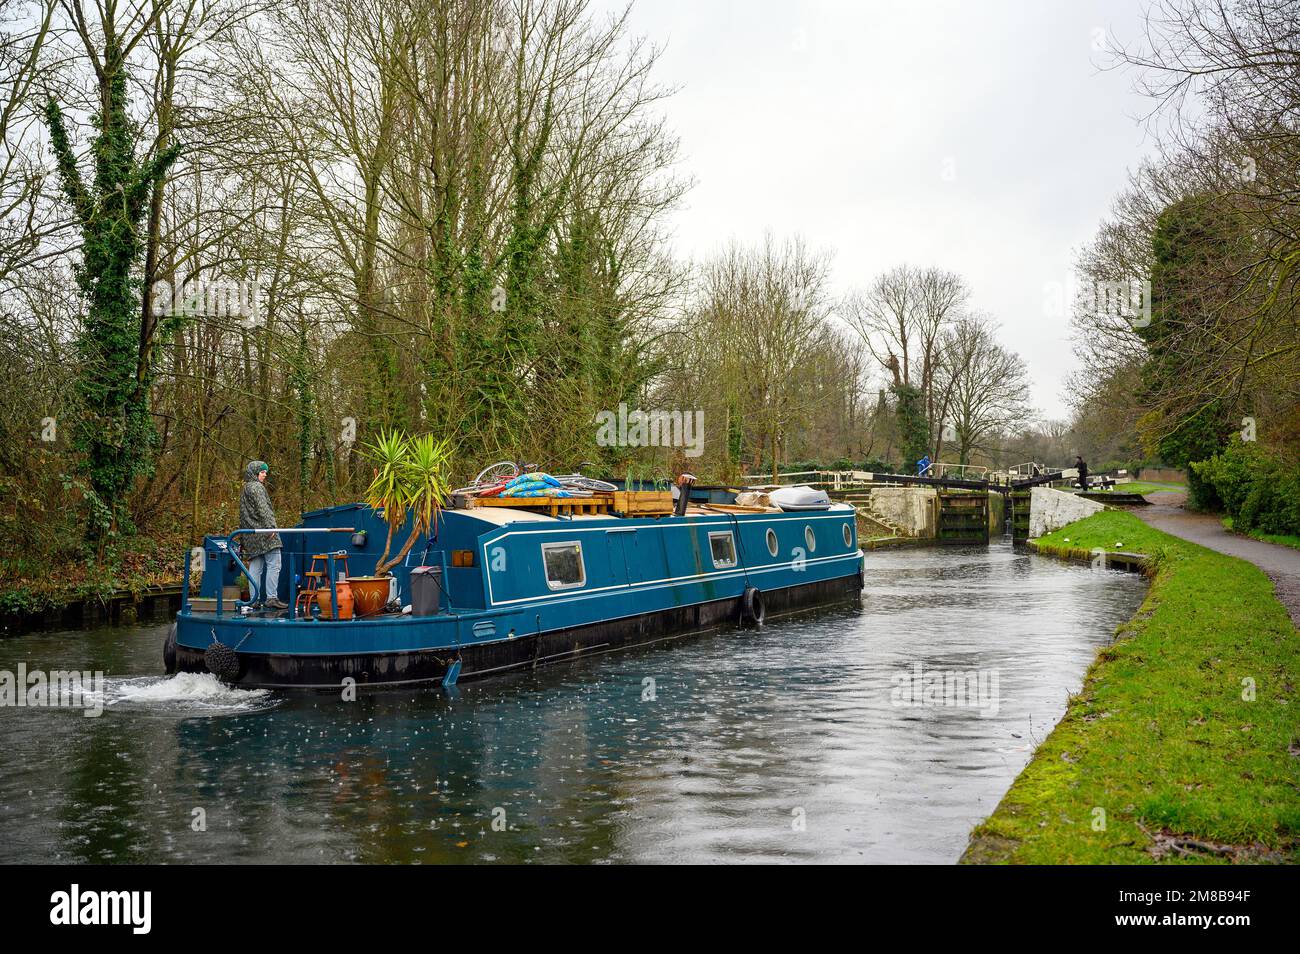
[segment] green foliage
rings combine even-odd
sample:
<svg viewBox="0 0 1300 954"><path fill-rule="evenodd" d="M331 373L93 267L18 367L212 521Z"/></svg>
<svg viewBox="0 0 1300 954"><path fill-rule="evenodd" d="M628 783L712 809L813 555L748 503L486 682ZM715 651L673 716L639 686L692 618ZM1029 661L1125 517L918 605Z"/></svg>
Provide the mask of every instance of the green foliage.
<svg viewBox="0 0 1300 954"><path fill-rule="evenodd" d="M1262 463L1262 458L1255 445L1238 442L1230 445L1221 452L1191 465L1191 473L1197 476L1215 495L1228 514L1236 517L1250 491L1255 475Z"/></svg>
<svg viewBox="0 0 1300 954"><path fill-rule="evenodd" d="M83 180L59 104L51 97L44 111L63 192L81 232L81 260L76 277L87 308L75 346L80 367L75 386L80 405L73 441L89 484L86 500L86 536L102 543L119 531L130 532L125 500L137 477L150 472L157 439L149 407L149 389L152 382L152 337L142 329L140 283L135 273L143 250L141 225L150 197L177 155L175 146L144 162L135 155L142 134L128 112L127 72L123 52L110 37L103 52L100 110L94 121L98 131L91 148L94 176L89 187Z"/></svg>
<svg viewBox="0 0 1300 954"><path fill-rule="evenodd" d="M382 509L389 528L386 544L377 564L376 574L381 575L403 561L420 535L432 532L443 504L451 495L450 475L452 464L452 445L447 439L437 440L431 435L409 437L398 432L382 432L377 440L363 449L364 458L376 465L375 475L365 494L365 502L374 509ZM394 531L410 519L411 531L401 550L388 559Z"/></svg>
<svg viewBox="0 0 1300 954"><path fill-rule="evenodd" d="M1233 429L1222 410L1222 402L1214 401L1183 418L1178 427L1159 440L1158 447L1159 456L1167 465L1179 468L1186 468L1194 461L1207 459L1223 447Z"/></svg>
<svg viewBox="0 0 1300 954"><path fill-rule="evenodd" d="M296 412L298 435L298 471L299 499L304 509L309 489L311 474L311 460L314 432L314 397L306 328L305 323L300 326L296 351L290 368L289 379L296 394Z"/></svg>
<svg viewBox="0 0 1300 954"><path fill-rule="evenodd" d="M1266 534L1289 535L1300 533L1300 463L1289 463L1254 443L1232 442L1221 452L1204 461L1191 464L1191 473L1211 490L1224 511L1233 521L1234 528L1243 532L1259 531Z"/></svg>
<svg viewBox="0 0 1300 954"><path fill-rule="evenodd" d="M930 443L930 433L921 390L913 386L905 384L898 384L891 387L896 399L895 411L903 457L903 471L913 472L918 461L927 454Z"/></svg>
<svg viewBox="0 0 1300 954"><path fill-rule="evenodd" d="M1280 534L1268 533L1258 530L1244 531L1250 537L1282 546L1286 546L1296 549L1300 549L1300 534ZM1233 518L1225 516L1222 521L1227 530L1236 531Z"/></svg>
<svg viewBox="0 0 1300 954"><path fill-rule="evenodd" d="M1223 503L1216 491L1213 484L1205 480L1189 466L1188 471L1188 487L1187 508L1195 511L1208 512L1221 512L1223 508Z"/></svg>
<svg viewBox="0 0 1300 954"><path fill-rule="evenodd" d="M1222 447L1233 428L1230 421L1236 409L1226 397L1186 391L1189 378L1209 378L1210 367L1189 367L1185 345L1189 336L1215 334L1218 302L1205 301L1205 279L1222 267L1222 254L1235 229L1227 214L1205 197L1191 197L1170 205L1160 216L1152 236L1151 322L1138 330L1149 352L1142 370L1142 383L1151 402L1162 409L1143 418L1142 429L1157 436L1154 450L1167 465L1186 469L1192 461L1207 459ZM1193 481L1191 493L1195 505L1205 494Z"/></svg>
<svg viewBox="0 0 1300 954"><path fill-rule="evenodd" d="M28 523L32 533L61 531L63 547L59 549L36 538L29 538L27 549L0 550L0 615L21 615L63 608L74 601L103 600L121 591L135 592L180 582L183 558L192 542L185 520L160 521L149 533L119 538L106 547L102 557L88 551L76 533L77 514L74 508L65 508L66 512L58 514L59 522L45 529Z"/></svg>
<svg viewBox="0 0 1300 954"><path fill-rule="evenodd" d="M409 438L400 432L381 430L376 440L362 446L361 457L374 465L373 477L362 498L366 505L383 514L388 527L386 543L377 563L381 567L388 558L394 533L406 522L407 486L403 469L409 450Z"/></svg>
<svg viewBox="0 0 1300 954"><path fill-rule="evenodd" d="M647 339L625 291L622 254L598 211L572 208L557 221L529 219L536 211L521 190L531 187L526 176L513 181L517 196L503 253L489 263L473 240L464 252L445 243L427 266L438 295L431 343L419 361L425 426L436 432L454 434L466 460L525 457L538 460L597 461L610 473L625 463L626 449L596 446L595 410L617 408L622 401L635 405L643 387L663 364L652 339ZM390 413L385 419L392 426L409 428Z"/></svg>
<svg viewBox="0 0 1300 954"><path fill-rule="evenodd" d="M452 447L448 439L436 440L431 434L411 438L403 465L404 492L413 520L413 535L429 533L434 529L442 504L452 495L448 475L451 467Z"/></svg>

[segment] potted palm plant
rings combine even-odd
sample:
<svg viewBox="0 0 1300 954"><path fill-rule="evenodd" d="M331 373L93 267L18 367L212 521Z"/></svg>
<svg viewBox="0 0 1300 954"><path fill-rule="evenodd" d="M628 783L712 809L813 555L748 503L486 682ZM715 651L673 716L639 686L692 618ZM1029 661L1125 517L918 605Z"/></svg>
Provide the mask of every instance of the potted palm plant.
<svg viewBox="0 0 1300 954"><path fill-rule="evenodd" d="M358 614L364 616L379 613L387 602L392 568L404 561L419 536L432 532L444 501L449 498L451 490L449 479L451 448L448 440L435 440L432 435L412 437L394 431L381 433L375 442L365 446L363 453L375 466L374 478L364 494L364 502L383 516L388 528L384 548L377 562L374 577L348 577ZM411 531L399 552L390 557L396 533L410 518Z"/></svg>

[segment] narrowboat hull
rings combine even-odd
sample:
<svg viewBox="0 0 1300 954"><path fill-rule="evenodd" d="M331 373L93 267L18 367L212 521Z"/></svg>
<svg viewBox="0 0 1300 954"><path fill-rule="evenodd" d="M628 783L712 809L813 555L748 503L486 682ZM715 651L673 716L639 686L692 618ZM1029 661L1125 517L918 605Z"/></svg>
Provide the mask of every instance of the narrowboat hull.
<svg viewBox="0 0 1300 954"><path fill-rule="evenodd" d="M239 676L228 681L245 688L304 689L339 691L349 678L358 686L395 686L442 683L454 659L461 659L458 682L569 661L578 657L635 648L712 632L741 624L740 598L729 598L486 643L393 652L311 654L239 652ZM857 600L862 590L860 574L787 587L763 593L768 618L808 608ZM204 651L178 645L174 653L177 672L208 673Z"/></svg>
<svg viewBox="0 0 1300 954"><path fill-rule="evenodd" d="M343 621L302 616L297 598L307 567L318 565L323 550L336 562L347 544L350 574L370 574L376 558L358 527L382 539L383 524L370 510L355 505L306 515L300 534L325 534L325 546L287 545L281 579L266 586L296 608L291 613L248 613L220 596L243 567L229 538L205 541L204 602L184 605L163 649L168 672L210 672L227 682L247 688L301 688L338 691L345 686L413 685L473 679L686 636L816 605L858 598L864 584L863 554L857 545L855 510L841 504L824 513L719 514L702 511L681 517L627 519L604 516L541 520L500 507L486 514L447 513L435 537L412 549L414 564L397 568L394 579L405 611ZM438 580L436 598L429 600L429 579ZM417 566L439 571L415 573Z"/></svg>

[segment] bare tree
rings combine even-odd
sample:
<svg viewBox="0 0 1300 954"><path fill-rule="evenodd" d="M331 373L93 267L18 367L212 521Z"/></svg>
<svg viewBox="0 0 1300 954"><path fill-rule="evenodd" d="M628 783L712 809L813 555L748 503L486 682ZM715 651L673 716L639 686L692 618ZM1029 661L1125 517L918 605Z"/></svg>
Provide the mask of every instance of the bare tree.
<svg viewBox="0 0 1300 954"><path fill-rule="evenodd" d="M39 151L38 114L33 107L33 91L50 70L47 55L56 9L56 0L29 1L4 0L0 8L0 288L7 286L14 272L51 253L45 241L67 223L43 196L45 164Z"/></svg>
<svg viewBox="0 0 1300 954"><path fill-rule="evenodd" d="M970 315L959 320L944 335L943 348L945 359L941 373L941 389L948 396L947 413L955 434L960 463L968 464L973 450L989 451L991 439L1030 424L1035 416L1029 400L1029 380L1023 359L997 342L995 323L984 315Z"/></svg>
<svg viewBox="0 0 1300 954"><path fill-rule="evenodd" d="M939 424L945 397L936 389L936 374L942 359L944 334L969 308L970 291L965 279L953 272L938 268L917 268L904 265L893 268L877 277L867 289L850 293L840 307L840 314L856 333L871 356L889 376L896 392L903 387L915 387L919 393L931 450L937 457L941 442Z"/></svg>
<svg viewBox="0 0 1300 954"><path fill-rule="evenodd" d="M1204 239L1201 266L1182 268L1176 288L1153 289L1166 306L1145 332L1102 318L1076 319L1087 381L1103 383L1123 377L1125 364L1159 368L1160 375L1145 375L1143 428L1152 446L1208 413L1231 417L1245 407L1293 403L1300 395L1300 325L1296 325L1300 255L1300 132L1295 119L1300 97L1300 8L1288 0L1227 4L1213 0L1162 0L1149 8L1143 41L1119 50L1114 63L1134 70L1139 88L1153 99L1153 122L1162 143L1162 157L1142 170L1081 264L1093 276L1150 278L1152 266L1152 235L1182 228L1182 245L1194 242L1193 225L1215 223ZM1100 396L1113 400L1120 392L1106 387ZM1148 352L1159 355L1156 365L1148 364Z"/></svg>

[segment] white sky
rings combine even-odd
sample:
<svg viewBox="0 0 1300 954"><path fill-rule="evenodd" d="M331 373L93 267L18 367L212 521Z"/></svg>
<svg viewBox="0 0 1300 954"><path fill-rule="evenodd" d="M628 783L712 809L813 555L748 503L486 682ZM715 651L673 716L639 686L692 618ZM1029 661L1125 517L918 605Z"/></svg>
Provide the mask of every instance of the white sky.
<svg viewBox="0 0 1300 954"><path fill-rule="evenodd" d="M1132 91L1131 75L1099 70L1109 37L1131 42L1139 33L1141 9L1136 0L983 2L749 2L722 0L636 0L631 30L664 48L657 80L681 89L664 107L669 123L682 140L682 169L698 181L673 221L679 257L705 257L734 237L744 242L796 234L833 253L835 290L841 292L896 264L937 265L962 273L973 289L973 304L1002 322L1004 342L1026 358L1034 383L1033 400L1047 417L1066 417L1062 385L1073 364L1065 317L1049 314L1045 300L1069 280L1074 250L1090 238L1132 169L1152 145L1139 120L1150 104Z"/></svg>

